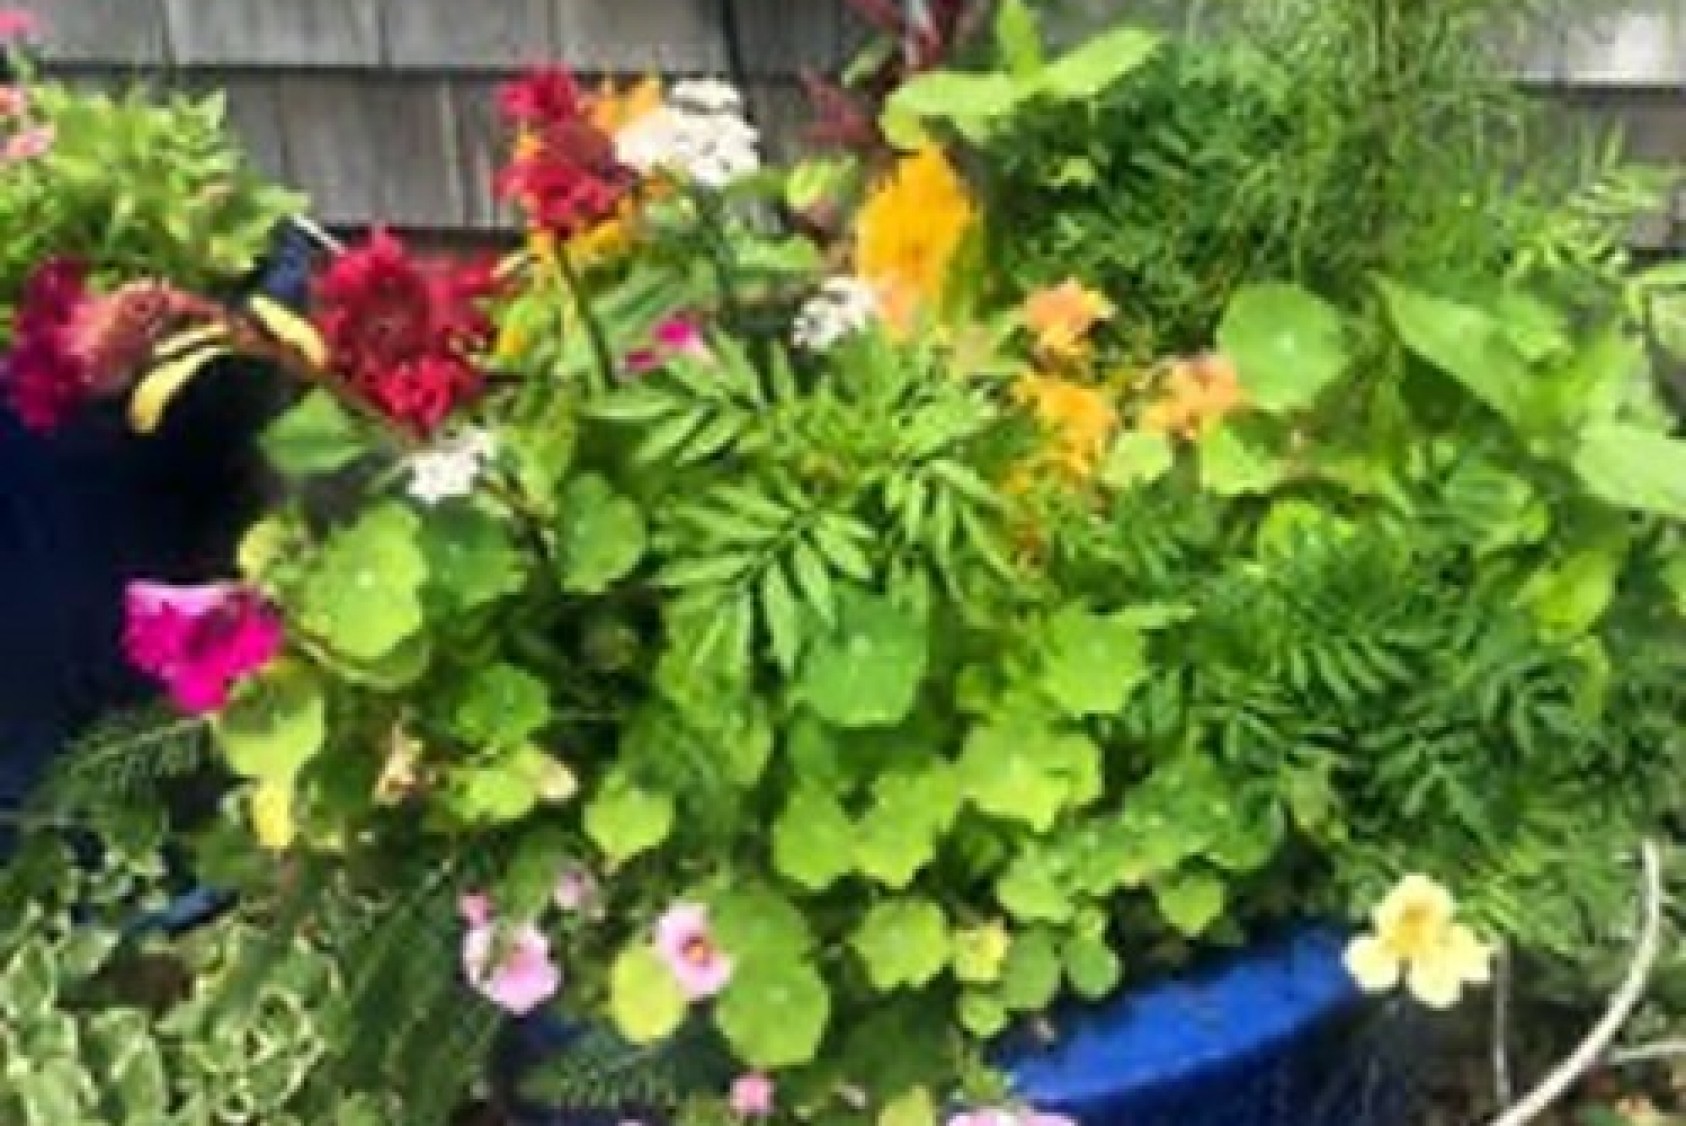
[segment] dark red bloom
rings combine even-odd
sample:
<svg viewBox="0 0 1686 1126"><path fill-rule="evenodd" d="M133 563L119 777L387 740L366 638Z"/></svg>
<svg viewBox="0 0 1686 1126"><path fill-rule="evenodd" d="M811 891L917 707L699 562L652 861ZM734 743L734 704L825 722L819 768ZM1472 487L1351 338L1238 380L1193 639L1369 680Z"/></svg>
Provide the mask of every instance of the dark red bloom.
<svg viewBox="0 0 1686 1126"><path fill-rule="evenodd" d="M394 420L424 433L430 432L479 388L472 356L489 348L494 327L484 305L497 289L492 269L480 264L423 264L414 259L404 245L387 232L376 230L366 244L342 255L318 282L316 320L337 369L367 403Z"/></svg>
<svg viewBox="0 0 1686 1126"><path fill-rule="evenodd" d="M24 286L13 326L13 345L0 374L8 404L16 416L30 429L44 433L55 430L94 394L86 363L73 348L70 327L88 296L85 266L66 259L52 259L37 267Z"/></svg>
<svg viewBox="0 0 1686 1126"><path fill-rule="evenodd" d="M505 118L516 125L539 128L585 116L586 110L585 100L573 76L567 70L552 67L536 69L502 86L499 91L499 107Z"/></svg>
<svg viewBox="0 0 1686 1126"><path fill-rule="evenodd" d="M514 158L498 177L499 195L523 208L537 227L565 239L613 217L637 177L617 160L613 141L593 119L591 105L566 70L539 70L505 86L499 96L504 115L519 131Z"/></svg>

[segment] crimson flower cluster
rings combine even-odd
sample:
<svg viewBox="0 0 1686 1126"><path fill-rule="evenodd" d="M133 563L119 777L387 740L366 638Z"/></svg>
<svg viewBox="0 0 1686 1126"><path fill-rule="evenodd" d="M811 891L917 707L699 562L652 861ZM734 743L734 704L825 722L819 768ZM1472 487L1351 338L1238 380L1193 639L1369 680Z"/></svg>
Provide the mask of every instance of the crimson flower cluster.
<svg viewBox="0 0 1686 1126"><path fill-rule="evenodd" d="M569 72L555 68L539 69L502 87L499 105L506 120L518 131L520 138L514 158L499 176L499 194L526 209L535 226L565 240L614 216L635 181L635 173L618 163L612 139L593 121L589 102Z"/></svg>
<svg viewBox="0 0 1686 1126"><path fill-rule="evenodd" d="M13 345L0 374L9 407L23 424L38 433L50 433L58 428L93 395L86 363L74 347L70 327L78 311L88 297L86 267L69 259L50 259L36 268L27 281L20 299L13 328Z"/></svg>
<svg viewBox="0 0 1686 1126"><path fill-rule="evenodd" d="M365 244L342 254L316 284L315 321L330 351L333 367L348 382L350 390L378 413L421 435L431 434L458 408L480 390L481 378L473 358L490 349L494 328L485 304L498 290L494 274L487 264L418 263L401 241L384 230L376 230Z"/></svg>

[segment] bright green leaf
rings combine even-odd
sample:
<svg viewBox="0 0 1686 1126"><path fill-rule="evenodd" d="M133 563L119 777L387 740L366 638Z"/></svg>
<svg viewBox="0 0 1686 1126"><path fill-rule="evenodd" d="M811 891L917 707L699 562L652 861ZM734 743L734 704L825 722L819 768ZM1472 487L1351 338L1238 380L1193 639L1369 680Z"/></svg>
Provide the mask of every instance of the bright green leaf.
<svg viewBox="0 0 1686 1126"><path fill-rule="evenodd" d="M609 990L610 1012L617 1030L634 1044L649 1044L665 1039L680 1027L688 1010L688 1000L672 971L649 945L639 944L626 949L616 959L610 971Z"/></svg>
<svg viewBox="0 0 1686 1126"><path fill-rule="evenodd" d="M616 865L660 845L672 830L674 815L673 801L668 795L642 788L623 773L610 774L586 808L584 822L587 835Z"/></svg>
<svg viewBox="0 0 1686 1126"><path fill-rule="evenodd" d="M921 898L881 900L871 908L850 942L866 968L868 977L876 991L885 992L902 987L922 987L934 979L947 965L949 958L949 935L944 913L937 904Z"/></svg>
<svg viewBox="0 0 1686 1126"><path fill-rule="evenodd" d="M1066 977L1079 995L1090 1000L1100 1000L1111 994L1117 988L1122 976L1122 963L1115 951L1100 936L1075 936L1066 942L1064 953L1064 965Z"/></svg>
<svg viewBox="0 0 1686 1126"><path fill-rule="evenodd" d="M780 873L808 890L820 892L853 869L854 829L841 805L827 793L810 786L797 788L773 828L773 854L775 866Z"/></svg>
<svg viewBox="0 0 1686 1126"><path fill-rule="evenodd" d="M1148 677L1147 644L1141 631L1128 618L1092 613L1079 606L1069 606L1058 613L1046 624L1041 641L1044 660L1041 686L1069 716L1114 715L1121 711L1132 691Z"/></svg>
<svg viewBox="0 0 1686 1126"><path fill-rule="evenodd" d="M750 1067L766 1069L793 1067L812 1062L816 1058L830 1014L830 998L824 983L814 969L802 962L771 960L739 966L716 1008L715 1022L738 1058Z"/></svg>
<svg viewBox="0 0 1686 1126"><path fill-rule="evenodd" d="M1125 77L1145 64L1157 53L1163 41L1160 34L1126 26L1096 35L1059 59L1049 63L1037 74L1034 89L1040 94L1060 100L1085 102L1096 98Z"/></svg>
<svg viewBox="0 0 1686 1126"><path fill-rule="evenodd" d="M422 628L424 615L419 593L427 576L426 561L418 545L419 522L413 513L395 505L383 505L366 512L356 523L332 536L309 572L300 607L306 628L340 654L356 661L376 661Z"/></svg>
<svg viewBox="0 0 1686 1126"><path fill-rule="evenodd" d="M452 695L450 721L452 732L475 749L515 747L533 738L550 722L551 710L548 693L543 683L522 669L507 663L499 663L471 670L459 680Z"/></svg>
<svg viewBox="0 0 1686 1126"><path fill-rule="evenodd" d="M585 594L602 593L633 570L646 551L647 533L643 515L635 503L619 494L601 475L591 474L572 479L563 492L558 516L561 580L566 591Z"/></svg>
<svg viewBox="0 0 1686 1126"><path fill-rule="evenodd" d="M1497 320L1485 311L1382 280L1380 286L1389 314L1405 346L1435 367L1457 380L1466 390L1514 424L1526 425L1529 421L1531 371Z"/></svg>
<svg viewBox="0 0 1686 1126"><path fill-rule="evenodd" d="M426 592L430 604L436 603L450 613L477 609L520 590L523 583L523 558L515 547L505 525L486 511L455 505L429 514L422 528L421 548L427 560L429 579Z"/></svg>
<svg viewBox="0 0 1686 1126"><path fill-rule="evenodd" d="M993 816L1028 824L1040 832L1046 832L1064 809L1079 807L1099 795L1100 750L1087 737L1075 732L1057 732L1035 718L1009 713L973 729L967 738L959 767L961 785L967 797L982 811Z"/></svg>
<svg viewBox="0 0 1686 1126"><path fill-rule="evenodd" d="M849 590L842 597L835 630L816 638L804 657L797 686L798 693L820 717L842 728L889 727L907 717L913 706L926 670L926 633L920 622L879 596Z"/></svg>
<svg viewBox="0 0 1686 1126"><path fill-rule="evenodd" d="M1618 508L1652 513L1686 521L1686 443L1646 429L1616 422L1590 426L1584 433L1572 463L1583 484L1595 496Z"/></svg>
<svg viewBox="0 0 1686 1126"><path fill-rule="evenodd" d="M1164 434L1140 431L1129 431L1121 436L1113 445L1100 471L1100 480L1108 486L1121 491L1152 483L1165 475L1174 465L1174 453L1170 439Z"/></svg>
<svg viewBox="0 0 1686 1126"><path fill-rule="evenodd" d="M1023 921L1065 922L1073 916L1075 907L1066 888L1060 871L1047 853L1026 849L1016 855L997 881L996 896L1001 905L1016 918Z"/></svg>
<svg viewBox="0 0 1686 1126"><path fill-rule="evenodd" d="M1016 936L1008 953L998 990L1001 1002L1011 1011L1040 1013L1047 1009L1058 993L1063 969L1054 938L1046 931L1034 930Z"/></svg>
<svg viewBox="0 0 1686 1126"><path fill-rule="evenodd" d="M230 705L215 719L214 732L231 769L244 777L263 780L291 778L322 749L326 738L326 706L320 683L306 666L285 662L274 665L239 687Z"/></svg>
<svg viewBox="0 0 1686 1126"><path fill-rule="evenodd" d="M752 885L732 887L715 895L708 902L714 936L722 949L740 963L795 961L806 956L814 942L806 918L790 901L769 887Z"/></svg>
<svg viewBox="0 0 1686 1126"><path fill-rule="evenodd" d="M1025 0L1003 0L998 9L995 24L996 49L1002 60L1015 77L1023 79L1034 75L1043 65L1042 39L1036 16Z"/></svg>
<svg viewBox="0 0 1686 1126"><path fill-rule="evenodd" d="M1236 364L1249 404L1267 412L1278 413L1305 409L1350 368L1351 356L1341 315L1336 309L1303 288L1281 284L1261 284L1243 288L1231 300L1218 331L1218 344L1224 355Z"/></svg>
<svg viewBox="0 0 1686 1126"><path fill-rule="evenodd" d="M1199 445L1201 486L1222 498L1269 492L1283 481L1286 471L1282 459L1240 435L1233 426L1226 424L1212 429L1202 436Z"/></svg>
<svg viewBox="0 0 1686 1126"><path fill-rule="evenodd" d="M367 452L367 446L352 420L329 392L318 390L311 392L268 427L261 439L262 448L269 462L280 472L292 478L331 473L347 466Z"/></svg>
<svg viewBox="0 0 1686 1126"><path fill-rule="evenodd" d="M1215 875L1195 869L1183 869L1154 885L1154 893L1161 914L1182 935L1193 938L1205 933L1221 916L1226 898L1225 885Z"/></svg>

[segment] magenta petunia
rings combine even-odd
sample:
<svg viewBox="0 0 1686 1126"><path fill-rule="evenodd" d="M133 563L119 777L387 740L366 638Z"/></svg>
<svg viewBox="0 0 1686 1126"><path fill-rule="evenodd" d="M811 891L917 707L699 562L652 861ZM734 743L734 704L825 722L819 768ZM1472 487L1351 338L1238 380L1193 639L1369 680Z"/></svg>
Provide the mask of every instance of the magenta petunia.
<svg viewBox="0 0 1686 1126"><path fill-rule="evenodd" d="M0 44L34 37L40 34L42 27L40 19L33 13L27 10L12 8L0 9Z"/></svg>
<svg viewBox="0 0 1686 1126"><path fill-rule="evenodd" d="M470 926L465 935L462 953L464 971L471 985L486 998L505 1011L518 1016L529 1014L554 996L561 986L561 972L552 960L548 939L531 923L501 931L489 920Z"/></svg>
<svg viewBox="0 0 1686 1126"><path fill-rule="evenodd" d="M161 681L180 710L195 716L223 709L233 685L266 667L282 651L283 633L280 619L255 592L229 584L183 587L147 582L130 583L126 596L125 652L134 666Z"/></svg>
<svg viewBox="0 0 1686 1126"><path fill-rule="evenodd" d="M693 904L679 904L669 909L657 922L654 947L669 967L687 997L694 1001L714 996L725 988L732 976L733 962L714 941L705 907Z"/></svg>
<svg viewBox="0 0 1686 1126"><path fill-rule="evenodd" d="M764 1073L750 1072L740 1076L733 1082L729 1097L729 1104L734 1113L745 1118L763 1118L772 1116L775 1108L776 1087L772 1079Z"/></svg>
<svg viewBox="0 0 1686 1126"><path fill-rule="evenodd" d="M672 315L660 322L651 333L649 345L631 351L626 358L626 369L633 374L644 374L664 366L675 358L688 358L696 360L709 360L712 356L700 324L694 319L685 315Z"/></svg>
<svg viewBox="0 0 1686 1126"><path fill-rule="evenodd" d="M48 434L62 425L94 395L84 361L74 352L68 328L89 296L86 267L78 261L54 257L39 264L26 280L13 320L12 349L0 370L0 386L13 413L31 430Z"/></svg>

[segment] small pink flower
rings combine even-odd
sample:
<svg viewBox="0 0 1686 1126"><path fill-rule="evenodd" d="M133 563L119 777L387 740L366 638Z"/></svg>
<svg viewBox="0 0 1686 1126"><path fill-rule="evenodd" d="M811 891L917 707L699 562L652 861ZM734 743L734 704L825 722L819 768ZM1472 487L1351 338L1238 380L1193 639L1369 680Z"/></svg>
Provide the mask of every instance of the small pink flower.
<svg viewBox="0 0 1686 1126"><path fill-rule="evenodd" d="M34 13L20 9L0 9L0 43L4 43L34 37L42 30L41 21Z"/></svg>
<svg viewBox="0 0 1686 1126"><path fill-rule="evenodd" d="M0 86L0 120L9 120L23 117L29 108L29 95L24 88L17 86Z"/></svg>
<svg viewBox="0 0 1686 1126"><path fill-rule="evenodd" d="M752 1072L739 1076L732 1085L729 1100L732 1111L742 1117L749 1118L770 1117L774 1110L776 1088L771 1078L761 1072Z"/></svg>
<svg viewBox="0 0 1686 1126"><path fill-rule="evenodd" d="M463 895L459 901L459 914L469 927L483 927L489 924L492 915L490 898L486 894L477 892Z"/></svg>
<svg viewBox="0 0 1686 1126"><path fill-rule="evenodd" d="M732 976L733 962L713 941L705 906L681 903L669 909L657 923L655 941L656 950L666 962L686 995L693 1001L715 996L725 988Z"/></svg>
<svg viewBox="0 0 1686 1126"><path fill-rule="evenodd" d="M43 125L29 128L16 133L6 141L0 152L0 160L9 163L21 162L39 158L51 150L55 139L55 132L51 126Z"/></svg>
<svg viewBox="0 0 1686 1126"><path fill-rule="evenodd" d="M519 1016L529 1014L555 995L561 984L561 973L552 960L548 939L532 924L524 924L501 934L495 925L488 921L469 926L464 938L462 960L465 973L471 985L486 998L507 1012ZM501 958L494 966L493 957Z"/></svg>
<svg viewBox="0 0 1686 1126"><path fill-rule="evenodd" d="M559 878L552 898L560 910L571 913L584 910L596 900L600 890L596 880L588 870L580 866L575 865L566 868Z"/></svg>
<svg viewBox="0 0 1686 1126"><path fill-rule="evenodd" d="M282 650L283 634L280 620L255 592L227 584L179 588L159 583L133 582L126 591L124 647L131 664L162 682L181 711L195 716L222 710L234 685L268 665Z"/></svg>
<svg viewBox="0 0 1686 1126"><path fill-rule="evenodd" d="M652 332L650 345L629 352L625 365L631 374L644 374L662 367L674 358L683 357L699 360L709 360L712 356L699 323L686 315L673 315L660 322Z"/></svg>

